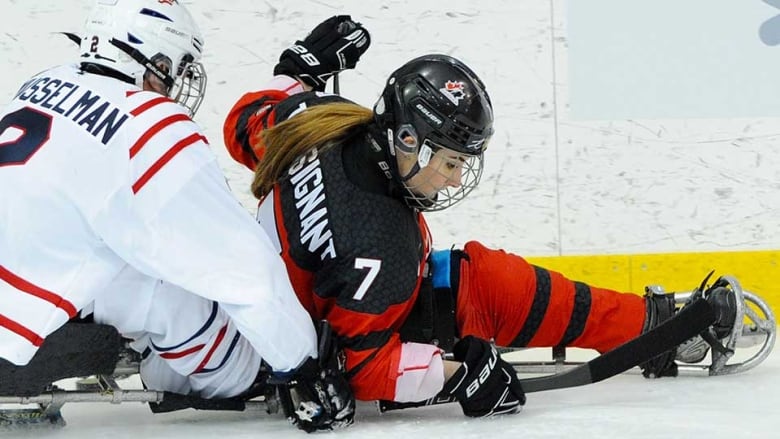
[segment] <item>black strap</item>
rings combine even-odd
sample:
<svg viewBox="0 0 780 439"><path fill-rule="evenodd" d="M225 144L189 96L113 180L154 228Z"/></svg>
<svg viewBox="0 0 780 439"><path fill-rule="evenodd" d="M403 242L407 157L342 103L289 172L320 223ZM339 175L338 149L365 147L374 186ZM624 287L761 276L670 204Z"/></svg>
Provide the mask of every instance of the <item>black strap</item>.
<svg viewBox="0 0 780 439"><path fill-rule="evenodd" d="M589 286L581 282L574 282L575 290L574 304L568 325L562 338L558 345L560 347L567 346L580 336L583 332L590 312L591 304L591 291Z"/></svg>
<svg viewBox="0 0 780 439"><path fill-rule="evenodd" d="M527 346L530 341L534 336L541 325L547 310L551 293L551 281L549 272L541 267L533 266L536 277L536 289L532 305L528 315L520 332L510 346L521 347Z"/></svg>
<svg viewBox="0 0 780 439"><path fill-rule="evenodd" d="M89 62L82 62L80 65L80 70L83 72L98 75L104 76L112 78L131 84L135 84L135 80L131 77L120 72L114 69L109 68L105 66Z"/></svg>
<svg viewBox="0 0 780 439"><path fill-rule="evenodd" d="M81 37L75 34L76 33L66 32L60 32L64 35L72 42L80 46L81 44Z"/></svg>
<svg viewBox="0 0 780 439"><path fill-rule="evenodd" d="M451 351L458 333L455 313L460 279L460 271L461 261L469 261L468 256L463 251L457 250L436 252L431 257L427 265L428 269L424 279L422 280L418 297L412 310L399 331L403 341L435 344L447 352Z"/></svg>
<svg viewBox="0 0 780 439"><path fill-rule="evenodd" d="M172 77L161 70L147 57L139 51L123 41L112 38L109 42L121 50L156 76L164 83L169 90L173 87L175 81Z"/></svg>

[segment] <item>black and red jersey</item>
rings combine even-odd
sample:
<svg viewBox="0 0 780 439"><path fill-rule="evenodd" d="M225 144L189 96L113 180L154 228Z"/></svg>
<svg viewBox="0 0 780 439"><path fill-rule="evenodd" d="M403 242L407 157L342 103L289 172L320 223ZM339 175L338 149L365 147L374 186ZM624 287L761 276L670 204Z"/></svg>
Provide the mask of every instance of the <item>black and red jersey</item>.
<svg viewBox="0 0 780 439"><path fill-rule="evenodd" d="M261 204L258 218L272 237L276 238L295 290L304 306L315 319L328 319L345 348L348 370L352 372L351 382L359 399L396 399L395 374L402 375L402 344L398 331L415 303L425 262L430 251L430 236L422 215L406 206L401 198L388 195L385 187L388 183L383 175L369 182L377 173L373 168L369 173L353 172L348 176L347 170L377 164L345 162L344 157L356 157L355 150L368 147L364 133L356 132L342 144L336 144L322 151L313 150L293 164ZM284 120L302 107L343 99L336 96L304 92L280 101L275 94L262 95L255 93L246 96L247 105L237 104L226 124L226 136L237 128L247 138L257 138L260 128L270 127ZM233 136L228 147L241 162L251 147L253 157L262 156L257 144L241 144L240 136ZM274 104L259 114L247 116L247 112L255 113L270 102ZM427 355L439 355L439 349L430 345ZM354 174L367 176L356 184Z"/></svg>

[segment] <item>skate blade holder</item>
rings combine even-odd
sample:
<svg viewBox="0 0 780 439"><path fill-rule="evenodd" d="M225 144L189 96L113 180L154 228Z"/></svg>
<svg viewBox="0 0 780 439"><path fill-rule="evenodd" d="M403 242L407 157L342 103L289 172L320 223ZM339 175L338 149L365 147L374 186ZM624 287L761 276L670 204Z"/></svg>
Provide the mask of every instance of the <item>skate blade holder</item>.
<svg viewBox="0 0 780 439"><path fill-rule="evenodd" d="M738 281L732 276L722 276L730 289L734 291L737 298L737 316L732 334L721 342L725 348L733 354L713 353L713 348L701 363L692 364L678 363L679 375L726 375L748 371L763 362L770 354L775 344L777 332L777 321L768 303L759 296L748 291L744 291ZM552 348L552 360L532 360L514 359L511 353L521 353L528 349L520 348L499 348L499 352L505 354L504 359L510 363L519 374L546 374L559 373L581 365L585 361L567 361L567 349L561 347ZM675 301L681 307L696 291L675 293ZM628 372L639 373L639 369L635 368ZM588 350L574 349L579 353ZM659 287L659 292L664 292ZM590 356L596 356L595 352Z"/></svg>
<svg viewBox="0 0 780 439"><path fill-rule="evenodd" d="M725 375L744 372L755 367L764 361L770 354L775 344L777 332L777 321L771 308L767 302L756 294L743 290L739 282L735 277L726 275L721 277L728 285L729 289L734 292L737 298L737 316L733 330L730 336L720 341L727 351L722 353L710 348L710 363L686 364L678 363L679 371L707 371L709 375ZM683 304L694 292L675 293L675 301L679 304Z"/></svg>

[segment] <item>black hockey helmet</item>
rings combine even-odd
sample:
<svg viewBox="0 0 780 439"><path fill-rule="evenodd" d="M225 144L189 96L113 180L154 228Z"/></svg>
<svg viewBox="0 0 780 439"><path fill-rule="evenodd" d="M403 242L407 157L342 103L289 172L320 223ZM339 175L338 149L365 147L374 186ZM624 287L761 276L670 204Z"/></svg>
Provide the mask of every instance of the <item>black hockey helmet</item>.
<svg viewBox="0 0 780 439"><path fill-rule="evenodd" d="M406 152L415 147L401 140L406 134L416 138L419 146L426 138L440 146L468 155L479 155L484 151L487 141L493 132L493 116L492 105L483 83L470 68L460 61L448 55L433 54L419 57L408 62L391 74L380 98L374 108L375 118L380 128L393 131L395 146Z"/></svg>
<svg viewBox="0 0 780 439"><path fill-rule="evenodd" d="M434 152L441 148L446 148L470 158L468 165L465 169L462 187L454 193L450 190L439 195L436 200L414 200L413 207L429 210L439 210L450 206L463 198L476 187L481 176L483 153L493 132L493 114L492 105L483 83L471 69L462 62L450 56L441 54L431 54L412 59L391 74L381 95L374 108L375 123L387 140L391 155L395 155L395 149L403 153L417 153L422 159L429 154L421 154L427 147ZM408 181L420 167L416 167L409 175L398 176L402 182ZM420 166L425 166L425 161L419 160Z"/></svg>

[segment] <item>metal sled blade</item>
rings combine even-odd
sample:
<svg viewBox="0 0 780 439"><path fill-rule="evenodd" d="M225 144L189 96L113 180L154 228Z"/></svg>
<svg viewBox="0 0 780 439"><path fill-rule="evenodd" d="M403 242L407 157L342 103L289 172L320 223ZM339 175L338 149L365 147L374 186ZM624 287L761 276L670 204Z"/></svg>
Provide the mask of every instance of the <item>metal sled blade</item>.
<svg viewBox="0 0 780 439"><path fill-rule="evenodd" d="M273 401L268 401L263 397L245 401L238 401L234 399L216 400L208 400L160 391L141 389L124 389L117 384L114 375L98 375L89 380L88 390L64 390L54 386L38 395L30 396L0 396L0 432L5 429L25 429L37 427L61 427L66 424L61 415L61 409L65 403L105 403L118 404L126 402L139 402L151 405L167 403L176 407L176 409L190 408L206 410L243 410L250 407L260 407L272 413L271 408ZM124 364L120 376L125 377L133 371L133 364ZM13 405L18 407L3 407L3 405Z"/></svg>
<svg viewBox="0 0 780 439"><path fill-rule="evenodd" d="M243 410L249 407L262 407L271 412L274 402L263 396L250 400L235 398L206 400L198 397L140 388L139 384L131 384L132 389L123 388L116 381L139 374L141 357L137 352L132 351L113 328L105 325L81 323L69 323L49 337L31 363L21 368L0 360L0 436L3 430L65 426L65 421L61 414L61 409L65 403L111 403L136 402L147 403L154 413L190 408L206 410ZM77 379L74 390L66 390L59 387L70 387L63 379ZM63 364L69 361L75 364Z"/></svg>
<svg viewBox="0 0 780 439"><path fill-rule="evenodd" d="M116 404L123 402L157 402L163 400L163 392L140 390L122 390L112 376L98 374L93 382L94 390L87 391L77 390L63 390L55 386L51 386L43 392L37 395L27 396L0 396L0 425L0 429L24 429L44 427L62 427L66 424L61 414L61 409L64 404L76 402L106 402Z"/></svg>
<svg viewBox="0 0 780 439"><path fill-rule="evenodd" d="M49 428L65 427L65 422L59 410L53 411L37 408L0 409L0 430L15 429L26 429L42 427Z"/></svg>
<svg viewBox="0 0 780 439"><path fill-rule="evenodd" d="M738 280L732 276L723 276L720 278L727 282L728 286L735 294L737 298L737 317L730 336L720 342L726 350L720 353L717 349L711 349L710 363L692 364L679 364L679 370L706 370L709 375L724 375L744 372L755 367L764 361L770 354L775 344L777 332L777 322L769 304L756 294L743 290ZM687 299L692 293L675 294L675 298L678 303ZM748 354L746 350L752 350L752 355ZM757 349L749 349L757 346Z"/></svg>

